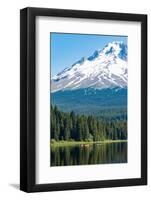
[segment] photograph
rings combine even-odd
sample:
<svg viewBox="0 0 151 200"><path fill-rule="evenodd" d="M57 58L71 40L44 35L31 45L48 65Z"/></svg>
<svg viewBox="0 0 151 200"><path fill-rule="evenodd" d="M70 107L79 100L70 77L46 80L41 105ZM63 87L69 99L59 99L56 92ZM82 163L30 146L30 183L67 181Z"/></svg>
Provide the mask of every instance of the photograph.
<svg viewBox="0 0 151 200"><path fill-rule="evenodd" d="M50 167L62 166L87 165L125 163L129 162L127 157L128 151L127 107L128 97L128 35L111 35L70 33L50 32Z"/></svg>
<svg viewBox="0 0 151 200"><path fill-rule="evenodd" d="M78 10L28 7L21 10L20 17L21 21L20 34L20 190L27 192L37 192L71 190L147 185L147 14L142 14Z"/></svg>

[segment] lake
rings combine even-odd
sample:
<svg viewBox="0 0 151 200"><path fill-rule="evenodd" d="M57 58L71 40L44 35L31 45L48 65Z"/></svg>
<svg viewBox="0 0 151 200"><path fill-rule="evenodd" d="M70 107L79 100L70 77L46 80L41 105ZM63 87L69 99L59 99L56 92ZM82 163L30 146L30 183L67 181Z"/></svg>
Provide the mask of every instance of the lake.
<svg viewBox="0 0 151 200"><path fill-rule="evenodd" d="M103 143L105 144L98 143L87 145L83 145L63 146L59 146L51 147L51 151L50 166L62 166L77 165L81 165L100 164L121 163L126 163L127 161L127 142L115 142L113 143Z"/></svg>

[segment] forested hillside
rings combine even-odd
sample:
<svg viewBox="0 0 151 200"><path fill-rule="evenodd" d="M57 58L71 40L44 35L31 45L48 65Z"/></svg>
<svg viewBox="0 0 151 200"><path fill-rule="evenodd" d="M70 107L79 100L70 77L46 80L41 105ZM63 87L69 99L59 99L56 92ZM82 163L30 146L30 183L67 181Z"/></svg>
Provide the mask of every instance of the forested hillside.
<svg viewBox="0 0 151 200"><path fill-rule="evenodd" d="M52 106L51 104L51 139L53 139L57 141L62 140L66 140L66 141L70 140L81 141L93 141L114 140L126 140L127 138L127 121L125 120L121 120L117 119L113 120L100 119L96 117L89 115L91 116L80 115L76 114L72 111L68 113L58 110L57 106Z"/></svg>

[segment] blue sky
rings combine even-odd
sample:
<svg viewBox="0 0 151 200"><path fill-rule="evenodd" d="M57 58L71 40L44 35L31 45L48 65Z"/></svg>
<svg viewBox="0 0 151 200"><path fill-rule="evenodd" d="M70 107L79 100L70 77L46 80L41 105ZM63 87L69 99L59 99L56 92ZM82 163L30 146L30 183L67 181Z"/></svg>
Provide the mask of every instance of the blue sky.
<svg viewBox="0 0 151 200"><path fill-rule="evenodd" d="M93 54L93 52L97 49L102 49L107 43L115 41L123 41L126 45L127 43L127 37L125 36L113 36L85 34L76 34L56 33L50 33L50 47L51 67L51 75L53 76L55 75L64 69L64 68L69 67L74 63L83 57L88 57Z"/></svg>

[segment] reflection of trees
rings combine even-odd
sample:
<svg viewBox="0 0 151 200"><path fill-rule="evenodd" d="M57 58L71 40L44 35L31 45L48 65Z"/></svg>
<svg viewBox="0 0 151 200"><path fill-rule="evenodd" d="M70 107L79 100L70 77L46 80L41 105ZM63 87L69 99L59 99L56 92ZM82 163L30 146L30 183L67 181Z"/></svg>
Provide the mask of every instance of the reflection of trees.
<svg viewBox="0 0 151 200"><path fill-rule="evenodd" d="M53 147L51 150L51 166L58 166L77 165L95 164L114 163L120 163L127 162L127 143L111 143L109 144L93 144L87 147L73 146L68 147L70 146L58 147Z"/></svg>

